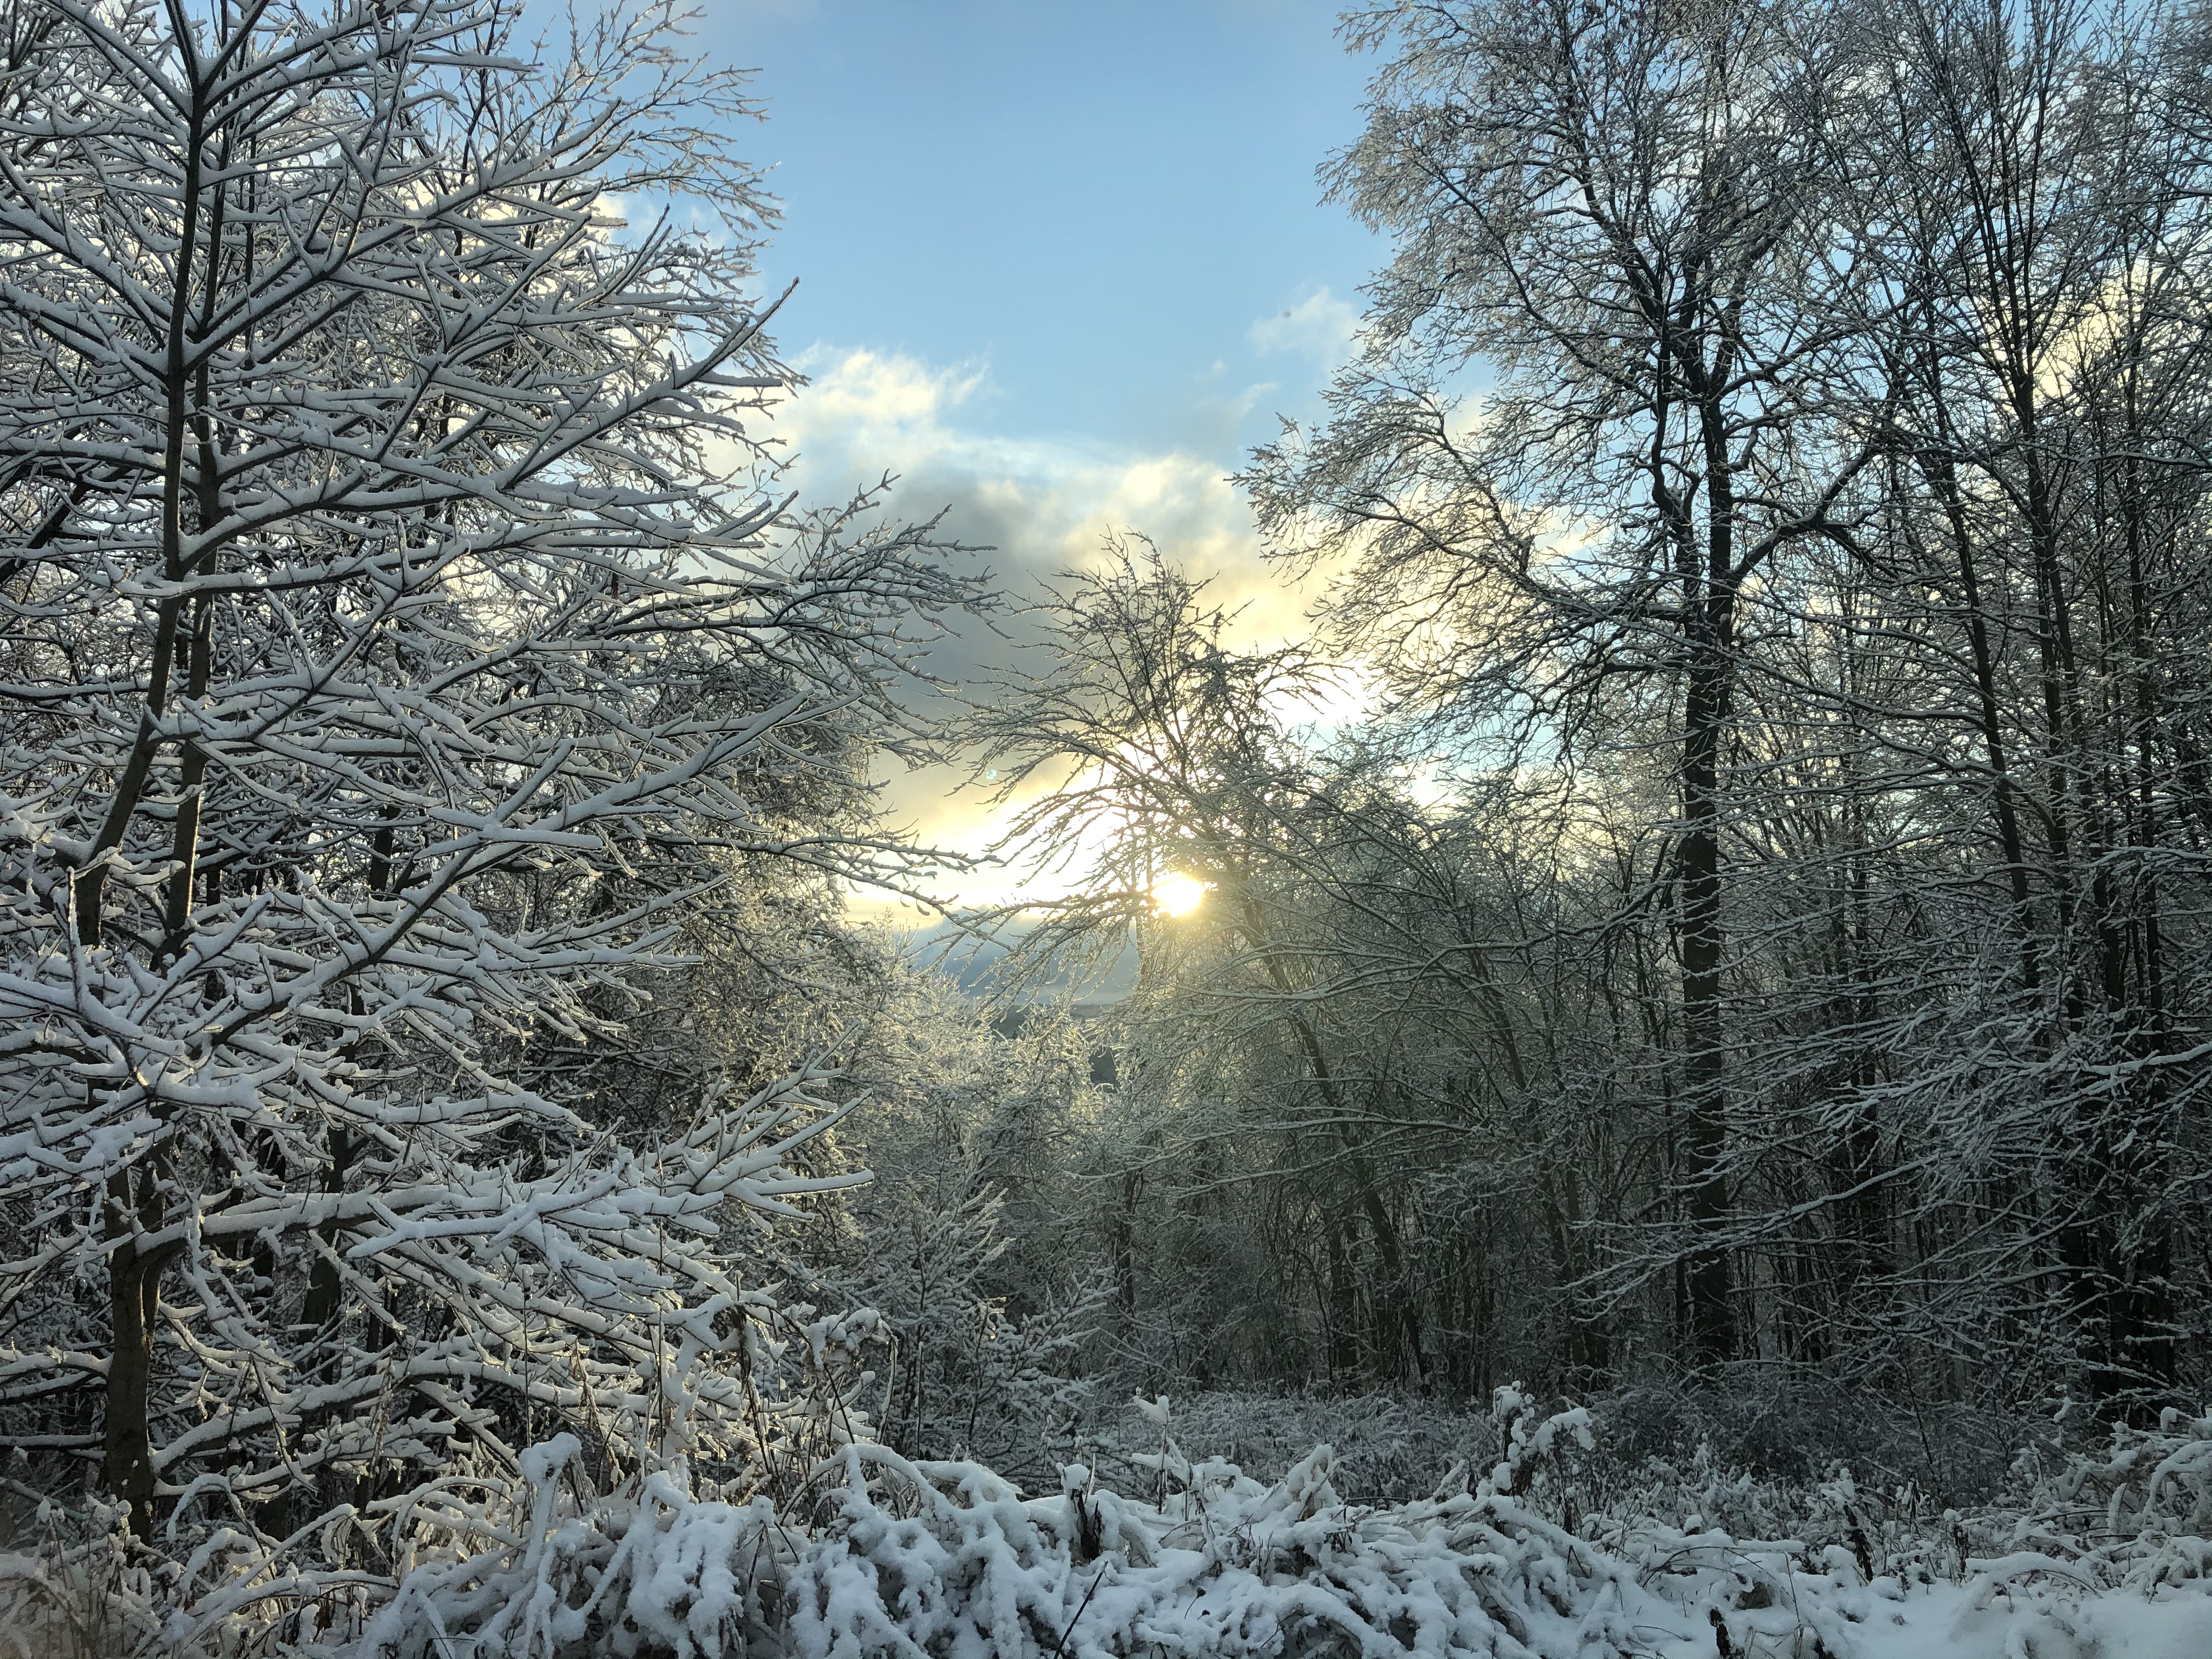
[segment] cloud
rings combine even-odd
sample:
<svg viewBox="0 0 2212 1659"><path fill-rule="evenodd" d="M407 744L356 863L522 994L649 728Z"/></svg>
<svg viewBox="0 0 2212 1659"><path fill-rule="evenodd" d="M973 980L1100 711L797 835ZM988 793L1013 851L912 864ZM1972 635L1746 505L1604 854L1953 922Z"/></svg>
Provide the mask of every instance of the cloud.
<svg viewBox="0 0 2212 1659"><path fill-rule="evenodd" d="M1302 631L1303 602L1276 567L1265 563L1246 501L1226 476L1232 462L1182 447L1134 452L1062 439L1001 437L964 418L988 404L992 386L987 364L936 365L905 354L817 347L799 359L811 382L778 413L775 429L794 455L793 481L810 498L824 499L894 473L897 511L910 518L945 512L947 535L995 550L994 566L1017 592L1062 572L1095 566L1110 534L1133 532L1150 538L1172 559L1209 581L1215 601L1240 611L1235 643L1248 647L1277 643Z"/></svg>
<svg viewBox="0 0 2212 1659"><path fill-rule="evenodd" d="M777 430L806 458L823 459L817 449L842 460L858 453L888 450L912 453L942 449L952 434L945 424L946 414L969 401L988 376L980 362L935 367L912 356L860 349L831 351L817 347L803 355L798 366L809 375L810 384L778 413Z"/></svg>
<svg viewBox="0 0 2212 1659"><path fill-rule="evenodd" d="M1334 295L1329 288L1322 285L1278 313L1255 320L1247 331L1249 343L1262 354L1296 354L1318 360L1324 368L1333 368L1350 356L1359 319L1353 304Z"/></svg>
<svg viewBox="0 0 2212 1659"><path fill-rule="evenodd" d="M1060 573L1097 566L1110 533L1135 532L1150 538L1169 558L1208 582L1207 598L1236 614L1229 643L1243 649L1265 648L1304 635L1307 594L1281 567L1265 562L1247 503L1226 476L1232 461L1182 447L1127 451L1068 439L1000 436L985 428L994 388L987 362L939 363L896 352L817 345L797 360L811 383L778 410L774 430L793 457L790 482L807 501L826 501L894 473L893 512L908 520L944 513L943 534L988 548L997 583L1017 605ZM957 768L935 768L884 778L882 801L890 817L924 842L975 854L987 848L1012 809L992 807ZM1024 665L1018 616L995 631L977 625L933 649L929 667L945 680L969 684ZM1000 871L945 882L969 901L999 902L1020 895L1063 890L1079 872L1043 880ZM1308 320L1322 313L1310 299L1300 309Z"/></svg>

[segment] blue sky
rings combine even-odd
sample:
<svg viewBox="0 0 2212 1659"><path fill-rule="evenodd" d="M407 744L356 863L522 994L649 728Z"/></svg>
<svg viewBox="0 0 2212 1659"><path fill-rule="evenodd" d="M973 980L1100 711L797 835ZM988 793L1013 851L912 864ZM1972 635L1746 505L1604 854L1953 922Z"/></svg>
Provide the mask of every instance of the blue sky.
<svg viewBox="0 0 2212 1659"><path fill-rule="evenodd" d="M785 216L763 259L764 285L801 284L775 325L781 350L812 379L777 423L801 456L797 482L817 498L892 471L902 517L947 512L946 533L997 549L990 562L1008 588L1090 562L1109 529L1142 532L1243 608L1246 641L1270 643L1300 630L1305 599L1261 560L1243 501L1225 480L1283 413L1307 416L1349 339L1362 283L1382 251L1341 209L1321 204L1316 167L1357 134L1369 63L1343 51L1326 0L1219 0L1078 5L1037 0L707 0L698 43L715 61L752 68L768 120L740 136L747 154L765 164ZM886 779L893 819L935 843L975 851L991 838L992 818L945 773ZM1004 653L980 632L936 659L956 678ZM1003 897L1023 884L1009 876L963 885L971 897Z"/></svg>
<svg viewBox="0 0 2212 1659"><path fill-rule="evenodd" d="M986 369L987 380L962 405L962 424L981 434L1154 449L1168 444L1208 447L1230 460L1267 424L1261 388L1303 402L1319 381L1308 336L1283 326L1255 341L1252 325L1328 293L1346 301L1375 259L1374 241L1339 210L1319 204L1316 166L1355 133L1366 64L1340 49L1333 5L1309 0L1183 0L1183 3L1069 4L1044 0L709 0L700 41L716 59L751 66L769 119L744 142L767 161L787 218L765 260L768 279L802 283L781 325L787 348L858 348Z"/></svg>

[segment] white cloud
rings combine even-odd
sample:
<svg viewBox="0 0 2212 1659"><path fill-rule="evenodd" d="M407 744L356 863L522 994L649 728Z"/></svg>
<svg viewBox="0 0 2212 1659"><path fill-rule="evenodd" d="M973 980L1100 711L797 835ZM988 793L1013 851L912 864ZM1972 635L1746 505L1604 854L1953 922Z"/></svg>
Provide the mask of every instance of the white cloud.
<svg viewBox="0 0 2212 1659"><path fill-rule="evenodd" d="M988 378L987 368L976 362L940 368L908 356L861 350L829 352L818 347L802 356L798 366L810 375L810 384L779 411L776 428L805 454L819 444L834 455L878 450L928 453L941 448L948 434L945 416L969 400Z"/></svg>
<svg viewBox="0 0 2212 1659"><path fill-rule="evenodd" d="M1247 331L1249 342L1259 352L1300 354L1317 360L1326 368L1334 368L1349 356L1359 319L1354 305L1334 295L1329 287L1318 287L1279 313L1255 320Z"/></svg>
<svg viewBox="0 0 2212 1659"><path fill-rule="evenodd" d="M962 423L963 410L988 398L990 375L983 364L934 365L903 354L816 348L799 360L811 382L779 411L775 430L796 455L795 483L817 500L895 473L899 512L916 517L948 505L947 533L997 549L996 566L1011 578L1042 577L1095 564L1110 532L1138 532L1193 574L1210 579L1214 599L1241 612L1236 642L1247 647L1277 643L1302 631L1303 601L1278 568L1264 563L1247 503L1229 480L1224 459L1182 449L1121 451L1065 440L1002 438Z"/></svg>

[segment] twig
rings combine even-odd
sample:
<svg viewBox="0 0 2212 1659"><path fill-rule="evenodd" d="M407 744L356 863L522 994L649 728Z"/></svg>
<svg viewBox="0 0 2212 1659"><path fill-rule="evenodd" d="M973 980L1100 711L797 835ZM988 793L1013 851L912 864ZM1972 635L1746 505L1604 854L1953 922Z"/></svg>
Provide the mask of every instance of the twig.
<svg viewBox="0 0 2212 1659"><path fill-rule="evenodd" d="M1106 1569L1103 1564L1099 1571L1066 1626L1060 1634L1054 1650L1055 1656L1064 1655L1066 1642L1103 1580Z"/></svg>

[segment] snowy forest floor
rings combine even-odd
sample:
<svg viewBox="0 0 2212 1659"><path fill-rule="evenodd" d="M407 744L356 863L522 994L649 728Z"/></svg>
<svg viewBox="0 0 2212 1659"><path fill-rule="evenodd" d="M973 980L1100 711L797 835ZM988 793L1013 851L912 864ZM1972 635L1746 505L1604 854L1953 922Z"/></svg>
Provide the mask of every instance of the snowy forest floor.
<svg viewBox="0 0 2212 1659"><path fill-rule="evenodd" d="M2118 1431L2098 1452L2032 1445L2014 1457L2005 1492L1969 1510L1940 1510L1908 1484L1878 1492L1837 1467L1824 1480L1764 1480L1701 1454L1680 1464L1608 1451L1608 1424L1586 1409L1547 1410L1506 1389L1493 1415L1465 1419L1465 1437L1497 1457L1486 1474L1460 1456L1425 1497L1355 1503L1343 1493L1394 1485L1426 1451L1443 1459L1437 1418L1371 1401L1361 1413L1218 1395L1182 1408L1137 1401L1138 1430L1100 1463L1122 1471L1117 1492L1084 1464L1063 1466L1054 1490L1028 1493L976 1463L916 1460L854 1438L779 1495L723 1486L678 1452L601 1493L581 1443L564 1433L523 1455L520 1480L481 1500L453 1493L442 1538L385 1577L349 1538L345 1516L282 1542L219 1524L179 1534L190 1546L158 1555L78 1534L49 1505L29 1549L0 1558L0 1653L7 1659L83 1659L118 1654L357 1656L359 1659L618 1655L942 1656L1505 1656L1516 1659L1790 1656L1792 1659L2206 1659L2212 1642L2212 1417ZM1374 1425L1347 1462L1323 1444L1268 1481L1221 1458L1187 1457L1178 1437L1234 1422L1259 1470L1303 1412Z"/></svg>

